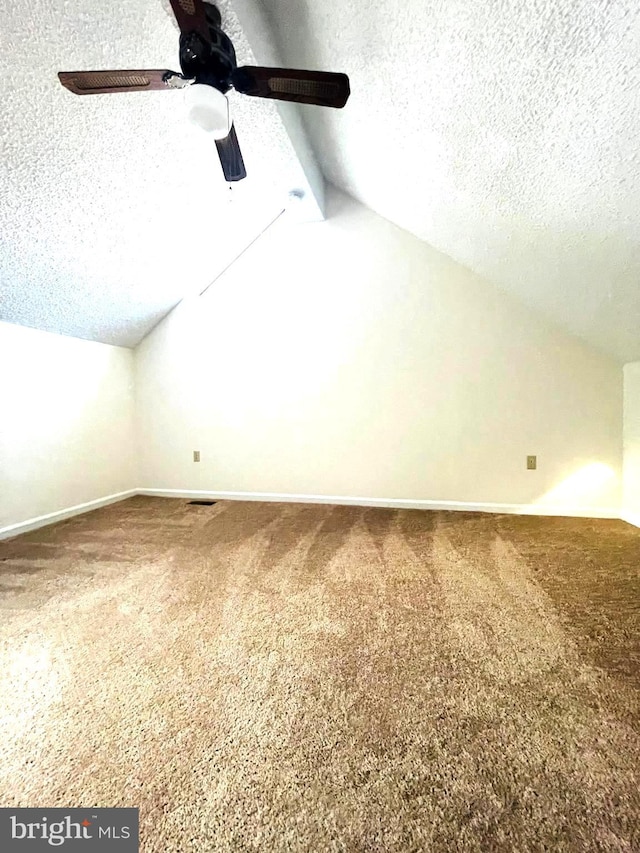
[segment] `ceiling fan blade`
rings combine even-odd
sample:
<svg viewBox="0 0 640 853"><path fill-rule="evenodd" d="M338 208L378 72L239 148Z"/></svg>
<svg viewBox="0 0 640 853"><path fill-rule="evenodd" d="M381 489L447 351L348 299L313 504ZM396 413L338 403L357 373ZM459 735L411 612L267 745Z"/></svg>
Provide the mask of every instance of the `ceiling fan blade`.
<svg viewBox="0 0 640 853"><path fill-rule="evenodd" d="M247 66L242 66L235 69L232 78L234 88L241 93L262 98L273 98L281 100L338 108L344 107L350 95L349 77L345 74L328 72Z"/></svg>
<svg viewBox="0 0 640 853"><path fill-rule="evenodd" d="M205 6L203 0L170 0L171 6L180 30L183 35L196 31L204 38L206 42L210 41L209 27L206 18Z"/></svg>
<svg viewBox="0 0 640 853"><path fill-rule="evenodd" d="M229 182L234 182L246 178L246 171L234 126L232 125L228 136L220 140L216 140L216 145L220 159L225 178Z"/></svg>
<svg viewBox="0 0 640 853"><path fill-rule="evenodd" d="M81 95L120 92L125 92L179 88L185 83L184 78L175 72L164 69L158 70L116 70L59 72L58 77L63 86L75 94ZM174 78L176 82L172 84Z"/></svg>

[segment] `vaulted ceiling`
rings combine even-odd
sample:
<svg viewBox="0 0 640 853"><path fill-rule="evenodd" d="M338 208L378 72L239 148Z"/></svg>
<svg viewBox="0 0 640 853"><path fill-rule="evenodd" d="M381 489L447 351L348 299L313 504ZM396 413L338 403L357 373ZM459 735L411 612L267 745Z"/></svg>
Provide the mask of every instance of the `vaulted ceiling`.
<svg viewBox="0 0 640 853"><path fill-rule="evenodd" d="M409 0L396 5L365 0L264 0L287 64L337 68L350 74L353 95L343 115L304 108L306 124L327 178L370 207L539 310L574 333L623 360L640 359L640 5L634 0Z"/></svg>
<svg viewBox="0 0 640 853"><path fill-rule="evenodd" d="M640 358L640 8L634 0L406 0L402 5L356 0L222 0L219 7L242 60L344 71L351 76L352 96L345 111L302 108L304 124L323 172L332 183L623 362ZM299 188L314 197L313 162L295 112L279 111L274 103L234 97L233 108L250 178L229 193L210 142L187 124L179 92L76 98L59 86L55 75L60 68L177 67L177 33L162 0L130 0L125 4L52 0L3 0L0 45L7 69L0 78L3 118L0 130L0 319L131 346L182 296L210 282L281 210L289 190Z"/></svg>
<svg viewBox="0 0 640 853"><path fill-rule="evenodd" d="M128 346L135 345L172 306L190 292L203 290L285 207L289 190L301 189L313 197L305 172L274 102L232 96L232 109L249 177L230 190L223 178L213 140L188 123L181 91L134 93L78 97L63 89L56 76L58 70L129 68L169 68L178 70L178 30L165 0L129 0L125 3L83 2L71 0L0 0L0 50L4 60L0 84L2 119L0 126L0 319L85 338ZM241 62L253 61L250 46L229 3L220 3Z"/></svg>

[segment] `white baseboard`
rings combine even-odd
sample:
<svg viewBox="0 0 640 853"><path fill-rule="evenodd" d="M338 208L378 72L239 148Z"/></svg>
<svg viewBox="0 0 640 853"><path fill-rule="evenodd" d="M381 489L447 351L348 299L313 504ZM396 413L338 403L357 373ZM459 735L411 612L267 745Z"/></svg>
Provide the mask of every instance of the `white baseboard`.
<svg viewBox="0 0 640 853"><path fill-rule="evenodd" d="M620 519L632 525L640 528L640 514L636 513L630 513L624 512L620 515Z"/></svg>
<svg viewBox="0 0 640 853"><path fill-rule="evenodd" d="M126 491L57 511L2 528L0 528L0 540L16 536L63 520L131 497L139 492L135 489Z"/></svg>
<svg viewBox="0 0 640 853"><path fill-rule="evenodd" d="M506 514L621 519L640 528L640 516L632 514L620 514L619 510L608 508L562 507L525 504L511 504L495 503L374 498L346 496L310 495L299 494L160 489L131 489L11 525L0 529L0 540L7 539L122 500L138 495L194 500L220 500L311 503L391 508L497 513Z"/></svg>
<svg viewBox="0 0 640 853"><path fill-rule="evenodd" d="M413 500L358 497L270 493L160 489L139 489L138 494L147 496L164 497L192 500L224 500L278 502L313 503L430 510L440 510L529 515L556 516L620 519L619 509L580 507L559 507L529 504L475 503L451 501Z"/></svg>

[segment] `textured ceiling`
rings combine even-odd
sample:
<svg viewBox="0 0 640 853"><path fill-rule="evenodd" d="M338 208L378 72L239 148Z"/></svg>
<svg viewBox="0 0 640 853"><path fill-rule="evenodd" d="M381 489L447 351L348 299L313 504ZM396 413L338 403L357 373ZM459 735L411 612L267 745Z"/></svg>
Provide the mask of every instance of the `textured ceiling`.
<svg viewBox="0 0 640 853"><path fill-rule="evenodd" d="M305 108L304 118L326 177L372 208L493 281L575 333L622 360L640 359L640 9L634 0L405 0L401 10L370 0L262 0L287 64L348 72L353 96L343 112ZM177 31L163 0L131 0L123 5L87 0L0 0L0 45L5 67L0 78L3 118L0 130L0 319L112 343L134 345L183 295L210 282L282 208L288 190L308 184L275 103L231 96L250 178L228 192L211 141L186 123L180 92L75 98L57 83L56 70L98 67L177 67ZM277 52L261 24L258 0L220 0L225 23L243 62L252 60L245 24L258 62L273 62Z"/></svg>
<svg viewBox="0 0 640 853"><path fill-rule="evenodd" d="M98 68L178 68L178 31L166 8L166 0L131 0L119 4L82 0L0 0L0 51L2 55L0 149L0 320L131 347L187 292L203 288L283 209L289 189L308 188L304 173L274 102L230 96L249 177L231 191L224 181L213 141L187 123L181 92L138 93L77 98L62 88L56 77L56 71ZM253 60L249 45L227 0L221 6L226 29L235 43L240 63Z"/></svg>
<svg viewBox="0 0 640 853"><path fill-rule="evenodd" d="M327 178L381 214L506 289L578 335L622 360L640 359L640 9L637 0L408 0L398 5L369 0L263 0L287 63L347 72L351 75L352 97L344 112L305 109L304 118Z"/></svg>

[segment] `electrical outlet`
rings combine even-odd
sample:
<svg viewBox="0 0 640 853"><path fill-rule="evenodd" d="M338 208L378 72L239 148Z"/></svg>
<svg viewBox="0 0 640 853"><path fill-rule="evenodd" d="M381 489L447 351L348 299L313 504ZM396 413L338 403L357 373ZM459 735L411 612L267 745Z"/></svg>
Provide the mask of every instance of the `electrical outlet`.
<svg viewBox="0 0 640 853"><path fill-rule="evenodd" d="M198 450L194 451L193 452L193 461L196 462L200 462L200 451Z"/></svg>
<svg viewBox="0 0 640 853"><path fill-rule="evenodd" d="M537 455L528 455L527 458L527 470L537 470Z"/></svg>

